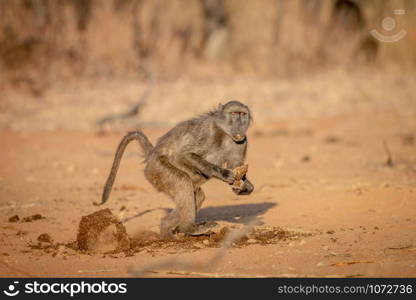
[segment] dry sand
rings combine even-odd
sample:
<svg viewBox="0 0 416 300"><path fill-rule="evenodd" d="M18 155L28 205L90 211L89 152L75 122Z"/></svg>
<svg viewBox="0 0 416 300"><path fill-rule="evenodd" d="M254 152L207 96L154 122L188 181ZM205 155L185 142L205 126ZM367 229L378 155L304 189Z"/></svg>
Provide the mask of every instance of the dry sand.
<svg viewBox="0 0 416 300"><path fill-rule="evenodd" d="M267 126L255 127L249 132L248 175L256 189L251 196L235 196L227 185L213 179L203 187L207 197L198 217L199 221L217 222L221 232L209 237L196 237L183 243L159 241L157 235L160 217L173 205L166 197L155 192L144 178L142 160L135 144L130 146L122 162L110 200L103 208L109 208L125 227L129 236L136 238L135 251L110 253L81 252L68 247L76 238L81 217L99 210L92 203L98 201L112 162L114 151L124 132L112 131L100 136L93 130L25 131L1 130L0 173L0 276L55 276L74 277L97 276L131 276L132 269L146 268L152 271L146 276L216 276L235 277L274 276L397 276L401 277L416 276L416 119L399 113L381 111L377 113L346 113L331 117L319 117L297 121L267 122ZM220 253L219 247L226 233L257 221L254 233ZM166 130L145 129L153 142ZM386 166L387 155L383 145L385 139L392 156L393 166Z"/></svg>

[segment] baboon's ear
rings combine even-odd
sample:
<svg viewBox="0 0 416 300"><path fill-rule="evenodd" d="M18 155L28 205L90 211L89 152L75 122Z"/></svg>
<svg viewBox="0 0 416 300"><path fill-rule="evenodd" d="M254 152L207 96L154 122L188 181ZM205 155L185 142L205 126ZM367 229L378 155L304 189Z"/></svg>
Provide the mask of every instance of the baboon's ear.
<svg viewBox="0 0 416 300"><path fill-rule="evenodd" d="M249 115L249 119L251 124L253 121L253 117L252 113L250 109L248 109Z"/></svg>
<svg viewBox="0 0 416 300"><path fill-rule="evenodd" d="M220 111L224 110L223 109L223 105L224 104L220 103L219 102L217 110Z"/></svg>

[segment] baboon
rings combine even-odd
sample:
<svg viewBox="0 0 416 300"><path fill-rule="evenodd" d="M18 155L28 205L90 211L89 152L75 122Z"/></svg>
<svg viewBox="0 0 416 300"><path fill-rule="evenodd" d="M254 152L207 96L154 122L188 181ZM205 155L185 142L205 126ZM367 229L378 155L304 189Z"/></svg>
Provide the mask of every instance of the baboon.
<svg viewBox="0 0 416 300"><path fill-rule="evenodd" d="M192 119L179 123L159 139L154 147L145 135L139 131L129 132L121 141L116 152L112 167L103 192L101 204L107 201L125 148L133 140L137 140L144 152L146 166L144 172L146 178L158 191L167 194L174 202L176 207L173 211L162 218L160 226L161 236L165 238L173 238L175 233L180 232L191 235L200 233L207 229L195 223L196 215L205 198L201 185L213 177L232 185L235 178L232 169L242 165L245 159L248 142L246 132L252 120L250 109L239 101L230 101L214 110ZM232 186L234 193L241 195L249 195L255 187L244 175L241 187Z"/></svg>

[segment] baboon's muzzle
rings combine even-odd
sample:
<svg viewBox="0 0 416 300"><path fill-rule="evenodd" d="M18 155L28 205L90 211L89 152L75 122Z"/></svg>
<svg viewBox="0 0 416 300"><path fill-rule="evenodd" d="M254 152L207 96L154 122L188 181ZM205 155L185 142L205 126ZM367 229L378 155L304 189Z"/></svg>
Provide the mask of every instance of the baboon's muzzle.
<svg viewBox="0 0 416 300"><path fill-rule="evenodd" d="M232 137L235 142L241 142L245 140L245 134L237 133L238 134L233 134L233 136Z"/></svg>

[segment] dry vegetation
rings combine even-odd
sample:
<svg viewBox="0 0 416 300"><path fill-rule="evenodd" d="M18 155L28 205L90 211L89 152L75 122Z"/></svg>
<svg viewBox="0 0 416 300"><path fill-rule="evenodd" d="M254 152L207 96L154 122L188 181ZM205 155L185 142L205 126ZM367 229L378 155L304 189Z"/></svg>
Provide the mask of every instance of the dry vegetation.
<svg viewBox="0 0 416 300"><path fill-rule="evenodd" d="M312 116L380 106L384 109L414 110L414 69L416 60L415 1L297 1L235 1L231 0L157 1L116 0L110 1L78 0L74 1L6 0L0 2L0 87L3 91L0 97L0 126L19 129L36 128L91 128L96 120L110 113L122 112L134 104L149 85L149 76L155 81L137 124L137 118L118 127L168 125L215 106L219 101L237 98L245 101L254 108L256 121L261 122L296 116ZM405 15L395 16L396 29L405 28L407 36L396 43L381 43L370 35L369 31L374 28L385 34L380 21L398 8L406 9Z"/></svg>
<svg viewBox="0 0 416 300"><path fill-rule="evenodd" d="M83 75L104 76L137 73L144 64L161 76L178 77L178 72L197 75L239 72L267 75L279 74L283 75L304 73L306 69L321 67L330 64L350 64L356 61L367 62L374 60L383 65L395 61L407 66L416 64L416 54L412 49L416 48L415 5L414 0L378 1L321 0L311 1L286 1L264 0L259 1L207 0L183 1L179 0L163 1L114 0L110 1L88 0L60 1L26 0L19 1L5 0L0 3L0 63L2 73L10 75L12 80L28 80L28 71L43 75L71 77ZM396 17L397 28L406 28L407 37L392 47L388 44L380 43L368 34L371 29L381 30L381 20L397 8L406 10L405 15Z"/></svg>

